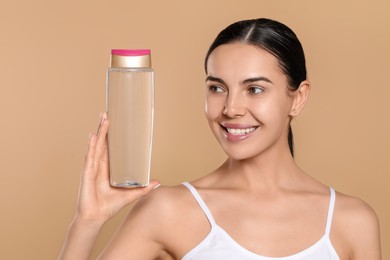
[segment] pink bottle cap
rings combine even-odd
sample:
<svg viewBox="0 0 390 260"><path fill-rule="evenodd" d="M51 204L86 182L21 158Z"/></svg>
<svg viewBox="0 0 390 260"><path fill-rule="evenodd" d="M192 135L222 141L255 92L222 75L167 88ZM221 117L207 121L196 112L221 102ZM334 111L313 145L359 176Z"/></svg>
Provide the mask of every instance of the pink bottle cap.
<svg viewBox="0 0 390 260"><path fill-rule="evenodd" d="M112 55L127 56L140 56L149 55L151 54L151 50L149 49L112 49L111 52Z"/></svg>
<svg viewBox="0 0 390 260"><path fill-rule="evenodd" d="M151 50L149 49L112 49L111 52L111 67L114 68L138 68L142 67L147 68L151 68Z"/></svg>

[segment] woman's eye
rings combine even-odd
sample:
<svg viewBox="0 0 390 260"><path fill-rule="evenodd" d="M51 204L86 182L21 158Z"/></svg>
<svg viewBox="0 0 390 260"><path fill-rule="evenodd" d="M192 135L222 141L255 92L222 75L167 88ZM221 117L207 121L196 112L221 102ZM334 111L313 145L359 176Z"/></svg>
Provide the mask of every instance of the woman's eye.
<svg viewBox="0 0 390 260"><path fill-rule="evenodd" d="M213 85L209 87L209 91L216 93L220 93L224 92L224 89L221 87L214 85Z"/></svg>
<svg viewBox="0 0 390 260"><path fill-rule="evenodd" d="M260 94L264 92L264 89L260 87L250 87L249 89L249 93L252 94Z"/></svg>

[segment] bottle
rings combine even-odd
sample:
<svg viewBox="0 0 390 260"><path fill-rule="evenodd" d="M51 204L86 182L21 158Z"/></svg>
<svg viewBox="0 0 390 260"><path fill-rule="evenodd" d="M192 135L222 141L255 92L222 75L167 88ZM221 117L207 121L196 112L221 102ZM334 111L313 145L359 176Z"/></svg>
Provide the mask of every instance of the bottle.
<svg viewBox="0 0 390 260"><path fill-rule="evenodd" d="M134 187L143 187L149 185L151 160L154 106L154 71L151 67L151 51L146 49L133 50L113 49L111 52L111 66L107 71L106 104L107 116L109 121L108 140L109 163L110 169L110 182L112 186L129 188Z"/></svg>

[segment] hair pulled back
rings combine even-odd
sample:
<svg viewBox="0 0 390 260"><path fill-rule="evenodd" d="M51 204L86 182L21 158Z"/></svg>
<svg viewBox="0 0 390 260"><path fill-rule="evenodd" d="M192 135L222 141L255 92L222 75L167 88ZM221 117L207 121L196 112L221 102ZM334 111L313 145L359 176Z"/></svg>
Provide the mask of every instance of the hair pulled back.
<svg viewBox="0 0 390 260"><path fill-rule="evenodd" d="M210 55L218 46L229 43L240 42L252 45L256 47L264 50L270 53L276 57L280 67L287 77L289 89L293 91L298 89L302 81L306 80L307 73L306 69L304 52L302 46L295 33L287 26L279 22L265 18L256 19L239 21L230 25L220 32L210 47L207 53L204 64L206 73L207 73L207 62ZM288 142L291 154L294 156L293 136L291 126L289 126L288 138Z"/></svg>

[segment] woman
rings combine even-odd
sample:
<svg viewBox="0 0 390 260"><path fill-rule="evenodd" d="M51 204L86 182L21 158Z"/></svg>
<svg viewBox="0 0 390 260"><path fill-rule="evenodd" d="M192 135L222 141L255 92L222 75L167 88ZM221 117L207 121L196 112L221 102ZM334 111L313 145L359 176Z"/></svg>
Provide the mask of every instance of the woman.
<svg viewBox="0 0 390 260"><path fill-rule="evenodd" d="M100 257L102 259L284 259L301 260L310 259L323 260L334 259L375 260L380 259L379 225L374 211L361 200L338 193L307 175L296 164L293 158L293 143L290 123L303 109L310 93L310 83L306 78L305 58L301 44L294 33L286 26L278 22L266 19L238 21L222 31L211 46L205 60L207 95L206 93L205 112L210 128L228 157L225 163L209 174L195 181L174 187L162 187L155 189L159 183L153 180L148 187L130 190L123 190L110 187L108 179L108 161L106 137L109 123L103 114L98 133L91 135L83 173L77 211L59 259L87 259L101 226L125 205L144 196L133 208Z"/></svg>

